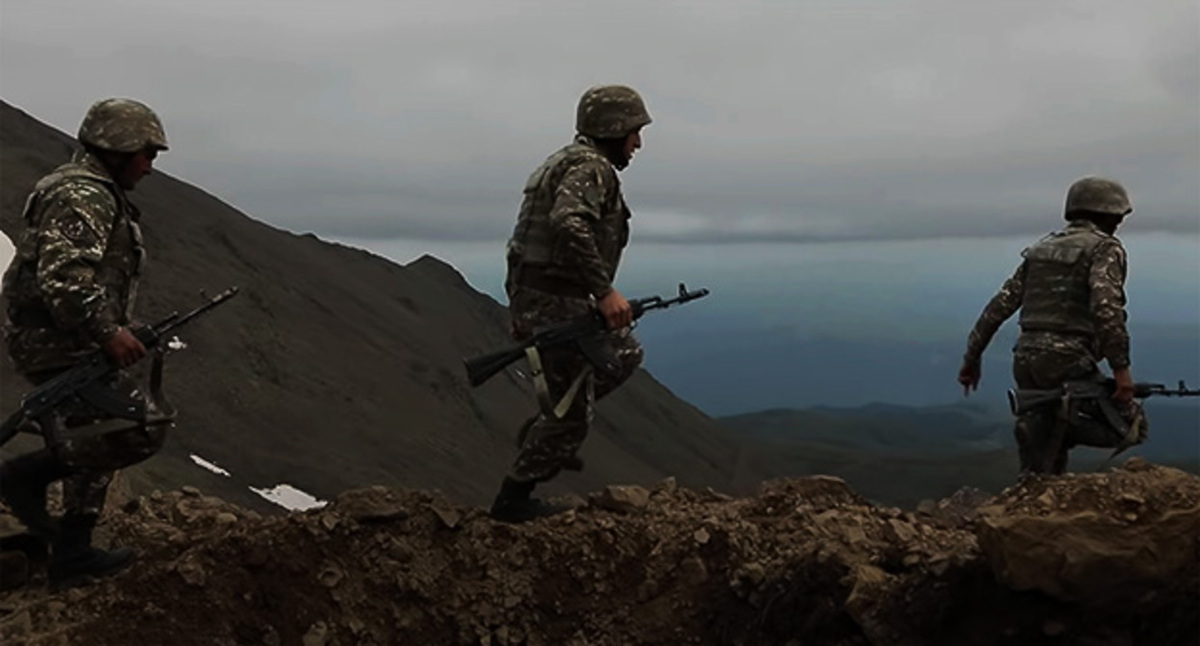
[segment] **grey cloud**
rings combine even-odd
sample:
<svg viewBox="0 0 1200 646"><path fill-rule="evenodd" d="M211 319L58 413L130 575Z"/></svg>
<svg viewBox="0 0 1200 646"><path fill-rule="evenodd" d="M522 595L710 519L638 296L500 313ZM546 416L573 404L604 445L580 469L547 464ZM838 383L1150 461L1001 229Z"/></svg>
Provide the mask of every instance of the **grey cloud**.
<svg viewBox="0 0 1200 646"><path fill-rule="evenodd" d="M141 97L161 111L174 146L160 166L275 225L337 237L485 240L509 234L526 173L569 137L578 92L596 82L625 81L643 90L656 121L646 132L646 147L623 177L642 240L681 241L862 239L1035 234L1054 226L1068 182L1087 173L1109 174L1128 184L1138 210L1130 228L1200 234L1200 36L1196 3L1167 0L1071 3L843 2L554 3L502 2L415 3L358 2L335 9L327 2L92 3L8 0L0 30L0 53L6 62L0 88L6 99L70 132L92 99L115 94Z"/></svg>

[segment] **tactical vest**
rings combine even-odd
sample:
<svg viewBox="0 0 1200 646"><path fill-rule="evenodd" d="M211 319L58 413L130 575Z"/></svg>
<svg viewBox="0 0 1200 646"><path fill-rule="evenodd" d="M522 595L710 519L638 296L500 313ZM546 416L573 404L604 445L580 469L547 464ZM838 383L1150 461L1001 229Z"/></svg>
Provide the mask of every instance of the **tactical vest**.
<svg viewBox="0 0 1200 646"><path fill-rule="evenodd" d="M8 324L17 330L28 328L54 329L55 325L51 314L43 299L37 280L42 204L45 198L64 181L82 180L100 184L114 197L117 206L112 229L105 246L105 252L95 270L94 281L104 289L106 309L118 325L127 325L132 321L138 286L145 258L142 234L137 223L138 213L112 179L87 167L81 158L76 158L40 180L29 197L23 211L26 228L18 244L12 266L5 276L4 292L8 297ZM90 340L83 337L80 330L61 330L62 344L79 347L90 345Z"/></svg>
<svg viewBox="0 0 1200 646"><path fill-rule="evenodd" d="M1090 304L1091 290L1089 280L1095 250L1108 236L1093 229L1068 227L1066 230L1052 234L1022 252L1026 264L1025 287L1019 322L1022 331L1043 331L1090 336L1095 335Z"/></svg>
<svg viewBox="0 0 1200 646"><path fill-rule="evenodd" d="M529 176L523 191L524 195L516 226L507 246L507 255L510 287L516 275L524 268L532 267L547 270L550 274L563 273L561 279L570 280L566 272L556 272L558 261L554 256L556 228L550 220L558 188L567 172L582 163L598 160L608 165L607 159L585 139L578 140L553 154ZM596 231L596 242L599 253L610 273L610 280L614 275L629 237L628 224L629 214L617 186L615 199L603 198L606 210L601 215L600 225Z"/></svg>

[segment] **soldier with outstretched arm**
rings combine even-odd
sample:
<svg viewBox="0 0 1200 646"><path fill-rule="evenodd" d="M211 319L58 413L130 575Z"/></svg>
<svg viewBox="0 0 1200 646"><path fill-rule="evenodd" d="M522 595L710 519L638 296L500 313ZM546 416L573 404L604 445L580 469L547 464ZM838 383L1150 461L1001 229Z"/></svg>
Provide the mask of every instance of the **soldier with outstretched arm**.
<svg viewBox="0 0 1200 646"><path fill-rule="evenodd" d="M36 184L22 213L26 227L17 244L15 255L3 278L3 294L7 305L3 330L7 350L19 373L36 386L50 382L85 358L102 351L114 368L127 368L145 357L148 350L131 328L135 300L146 254L139 225L140 213L126 196L150 171L157 155L168 148L161 120L145 104L129 99L106 99L93 104L83 120L77 137L83 149ZM0 463L0 495L30 531L51 542L50 582L63 583L84 575L106 575L125 567L135 555L128 547L108 551L92 547L91 541L114 471L146 459L161 449L169 416L158 416L154 405L136 391L126 374L114 369L108 384L112 399L149 412L139 420L118 419L77 399L70 408L40 421L59 428L40 428L48 446ZM46 511L46 493L49 483L64 480L64 514L58 523Z"/></svg>
<svg viewBox="0 0 1200 646"><path fill-rule="evenodd" d="M603 340L604 351L614 360L615 370L596 370L575 346L551 348L532 358L541 364L536 376L542 410L521 428L519 452L490 510L492 517L507 522L521 522L562 510L530 497L537 484L553 479L562 469L579 469L582 465L576 455L589 431L595 402L624 383L641 363L644 352L630 330L634 309L613 284L628 239L630 213L622 195L618 173L626 167L642 144L641 129L652 121L642 99L634 89L619 84L588 88L577 105L575 140L546 159L528 178L516 226L507 246L507 291L514 339L527 340L540 329L589 315L598 309L610 328Z"/></svg>
<svg viewBox="0 0 1200 646"><path fill-rule="evenodd" d="M1066 470L1068 450L1076 444L1115 447L1125 441L1126 425L1145 433L1148 426L1140 406L1134 399L1134 383L1130 370L1130 340L1126 325L1126 251L1114 232L1133 210L1127 192L1117 181L1088 176L1073 183L1067 194L1063 217L1069 222L1063 230L1050 234L1023 251L1023 261L983 310L969 336L958 379L967 394L979 385L983 352L1002 323L1019 310L1020 335L1014 349L1012 371L1017 388L1035 390L1059 389L1069 382L1104 382L1098 361L1108 361L1114 383L1111 402L1080 401L1081 410L1067 410L1068 406L1043 406L1018 414L1015 431L1022 472L1061 474ZM1113 404L1119 414L1112 414Z"/></svg>

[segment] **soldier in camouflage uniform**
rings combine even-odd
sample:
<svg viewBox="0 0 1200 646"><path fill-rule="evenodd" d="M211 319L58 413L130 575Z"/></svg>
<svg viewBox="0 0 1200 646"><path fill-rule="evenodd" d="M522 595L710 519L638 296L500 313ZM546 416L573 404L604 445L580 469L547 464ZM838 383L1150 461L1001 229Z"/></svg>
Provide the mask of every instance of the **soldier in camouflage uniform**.
<svg viewBox="0 0 1200 646"><path fill-rule="evenodd" d="M643 350L631 332L632 312L628 301L612 286L628 239L630 213L623 198L617 172L626 168L641 143L640 130L652 121L639 94L628 86L610 85L589 88L578 102L575 140L546 159L529 177L515 230L508 244L506 285L514 339L525 340L541 328L599 311L611 328L604 340L605 349L620 367L611 372L594 368L581 353L568 347L541 353L540 413L525 424L519 436L520 450L491 508L492 517L515 523L562 510L529 497L536 484L552 479L562 470L583 468L576 454L588 434L596 401L610 393L627 380L642 362Z"/></svg>
<svg viewBox="0 0 1200 646"><path fill-rule="evenodd" d="M146 349L130 330L135 298L145 256L137 209L126 196L151 171L153 159L168 146L159 118L144 104L128 99L106 99L91 106L77 135L83 149L36 184L26 203L23 215L27 228L17 243L15 255L3 278L3 293L7 306L3 337L18 371L34 384L44 383L85 356L101 348L122 369L131 366L146 355ZM0 495L32 532L52 541L51 581L64 582L85 574L102 575L118 571L135 556L128 548L106 551L91 547L91 540L114 470L140 462L161 449L165 425L116 420L84 403L61 412L62 440L0 464ZM64 480L64 516L57 524L46 511L46 491L50 482ZM116 397L141 398L123 372L110 384Z"/></svg>
<svg viewBox="0 0 1200 646"><path fill-rule="evenodd" d="M1105 379L1097 362L1107 360L1117 386L1113 395L1120 417L1144 433L1147 426L1141 407L1134 401L1125 306L1126 251L1114 232L1133 208L1125 189L1116 181L1086 176L1069 187L1065 207L1066 229L1051 234L1023 251L1023 261L984 309L969 336L958 380L967 394L979 385L982 354L1001 324L1020 309L1020 333L1014 352L1012 371L1018 389L1055 389L1067 382ZM1121 434L1092 400L1082 415L1068 415L1064 407L1048 406L1019 415L1015 429L1021 468L1024 472L1061 474L1066 470L1068 450L1076 444L1114 447L1122 444Z"/></svg>

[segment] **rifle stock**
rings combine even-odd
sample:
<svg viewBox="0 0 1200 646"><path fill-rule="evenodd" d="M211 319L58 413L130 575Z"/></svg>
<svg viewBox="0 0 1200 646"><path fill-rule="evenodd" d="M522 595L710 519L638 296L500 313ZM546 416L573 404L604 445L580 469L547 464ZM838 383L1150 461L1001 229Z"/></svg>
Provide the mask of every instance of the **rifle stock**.
<svg viewBox="0 0 1200 646"><path fill-rule="evenodd" d="M1063 396L1061 390L1026 390L1010 389L1006 393L1011 413L1015 416L1020 416L1030 411L1052 403L1061 402Z"/></svg>
<svg viewBox="0 0 1200 646"><path fill-rule="evenodd" d="M525 356L525 350L528 344L523 344L471 359L463 360L471 387L479 386L511 364Z"/></svg>

